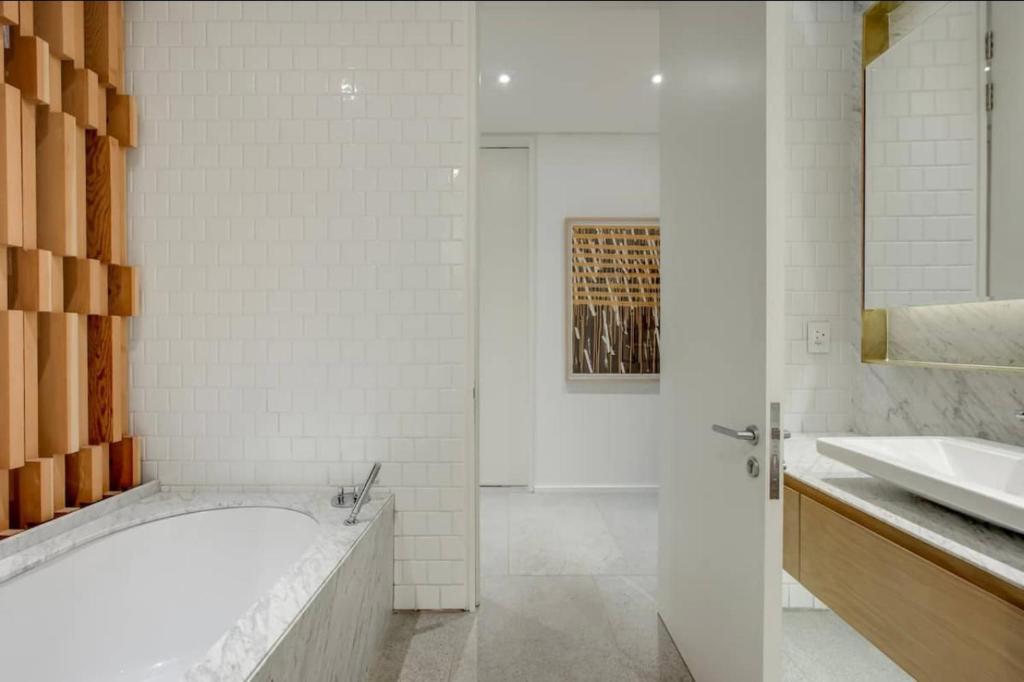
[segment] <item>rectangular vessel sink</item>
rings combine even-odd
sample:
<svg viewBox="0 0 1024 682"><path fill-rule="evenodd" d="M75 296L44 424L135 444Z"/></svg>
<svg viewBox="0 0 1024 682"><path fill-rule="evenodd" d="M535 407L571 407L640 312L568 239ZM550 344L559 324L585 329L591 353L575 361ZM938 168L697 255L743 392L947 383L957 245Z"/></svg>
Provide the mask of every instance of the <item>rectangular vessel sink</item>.
<svg viewBox="0 0 1024 682"><path fill-rule="evenodd" d="M980 439L939 437L836 437L817 439L818 452L879 479L885 480L930 500L1024 534L1024 449Z"/></svg>

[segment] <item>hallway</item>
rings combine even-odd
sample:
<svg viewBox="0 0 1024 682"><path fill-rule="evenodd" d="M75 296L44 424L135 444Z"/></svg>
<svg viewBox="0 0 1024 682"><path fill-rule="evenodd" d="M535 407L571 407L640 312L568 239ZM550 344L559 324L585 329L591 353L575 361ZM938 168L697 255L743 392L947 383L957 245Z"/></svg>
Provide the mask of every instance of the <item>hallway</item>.
<svg viewBox="0 0 1024 682"><path fill-rule="evenodd" d="M375 682L496 682L562 680L665 682L692 679L656 614L657 496L655 492L617 493L529 493L521 489L482 488L481 492L481 606L476 613L401 612L394 615L388 637L371 679ZM796 682L827 680L907 680L902 672L830 611L788 611L784 612L783 678Z"/></svg>

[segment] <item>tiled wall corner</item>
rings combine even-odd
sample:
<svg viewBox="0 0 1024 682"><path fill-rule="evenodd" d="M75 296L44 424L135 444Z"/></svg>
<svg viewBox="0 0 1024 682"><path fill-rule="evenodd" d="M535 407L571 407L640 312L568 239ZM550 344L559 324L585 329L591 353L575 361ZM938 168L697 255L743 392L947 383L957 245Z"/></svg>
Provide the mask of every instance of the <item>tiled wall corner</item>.
<svg viewBox="0 0 1024 682"><path fill-rule="evenodd" d="M465 476L463 443L466 327L464 258L467 211L469 4L462 2L146 2L126 3L128 87L138 97L142 139L128 171L131 259L141 266L146 315L134 323L131 353L134 424L147 441L145 475L178 486L347 486L363 478L372 460L384 461L381 484L396 493L396 606L403 608L465 607Z"/></svg>

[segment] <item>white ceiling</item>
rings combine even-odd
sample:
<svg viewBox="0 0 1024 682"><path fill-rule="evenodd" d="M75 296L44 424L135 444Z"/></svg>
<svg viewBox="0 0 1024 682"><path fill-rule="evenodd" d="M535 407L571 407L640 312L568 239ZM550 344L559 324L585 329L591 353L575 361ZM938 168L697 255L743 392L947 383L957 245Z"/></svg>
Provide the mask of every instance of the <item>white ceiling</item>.
<svg viewBox="0 0 1024 682"><path fill-rule="evenodd" d="M480 128L483 133L585 133L608 132L650 133L658 131L658 88L651 83L651 76L658 71L658 11L656 3L584 2L482 2L478 13L480 79L479 100ZM498 75L508 73L512 82L503 86L498 83Z"/></svg>

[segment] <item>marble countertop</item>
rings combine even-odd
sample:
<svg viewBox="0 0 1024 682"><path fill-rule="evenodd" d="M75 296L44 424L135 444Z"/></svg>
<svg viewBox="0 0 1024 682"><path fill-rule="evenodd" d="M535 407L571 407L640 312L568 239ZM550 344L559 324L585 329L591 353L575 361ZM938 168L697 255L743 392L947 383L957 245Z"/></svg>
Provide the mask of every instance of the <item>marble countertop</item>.
<svg viewBox="0 0 1024 682"><path fill-rule="evenodd" d="M891 483L872 477L816 452L817 437L848 435L854 434L794 434L792 439L786 443L784 460L786 467L785 475L795 478L907 533L929 544L945 551L1024 590L1024 536L952 510L915 495Z"/></svg>
<svg viewBox="0 0 1024 682"><path fill-rule="evenodd" d="M16 552L0 555L0 583L31 569L48 560L112 533L141 524L192 512L241 507L279 507L303 512L317 521L320 527L315 539L299 559L274 585L269 592L261 596L186 674L184 679L193 682L244 680L252 673L312 597L364 533L370 522L383 512L393 510L392 496L379 494L363 508L358 525L346 526L343 522L351 510L330 507L331 491L299 492L234 491L157 492L155 483L148 490L149 494L137 496L127 504L107 506L107 513L98 514L51 537L40 537L33 542L29 533Z"/></svg>

